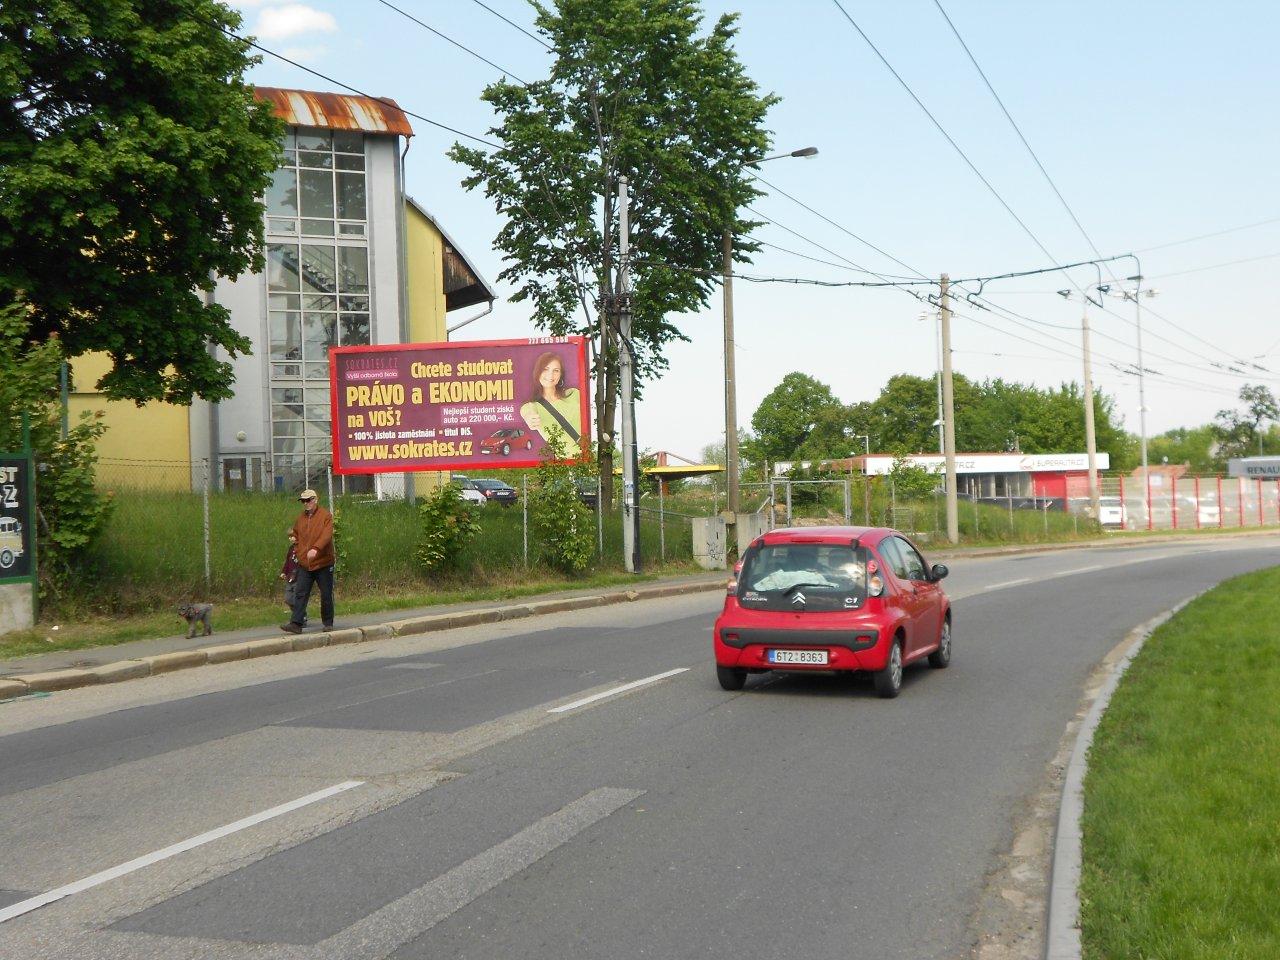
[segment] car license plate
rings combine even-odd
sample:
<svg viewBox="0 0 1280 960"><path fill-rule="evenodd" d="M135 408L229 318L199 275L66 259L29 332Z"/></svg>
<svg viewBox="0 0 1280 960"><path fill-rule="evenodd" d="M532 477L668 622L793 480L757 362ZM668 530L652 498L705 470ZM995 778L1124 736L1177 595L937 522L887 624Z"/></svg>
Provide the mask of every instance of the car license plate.
<svg viewBox="0 0 1280 960"><path fill-rule="evenodd" d="M770 663L790 664L827 665L828 661L828 653L824 650L797 650L771 649L768 658Z"/></svg>

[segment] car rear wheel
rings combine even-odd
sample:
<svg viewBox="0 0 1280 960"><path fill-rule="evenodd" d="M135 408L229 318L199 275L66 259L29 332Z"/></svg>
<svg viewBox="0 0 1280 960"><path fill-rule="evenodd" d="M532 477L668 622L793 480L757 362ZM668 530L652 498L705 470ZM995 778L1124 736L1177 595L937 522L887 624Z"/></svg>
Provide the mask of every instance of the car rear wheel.
<svg viewBox="0 0 1280 960"><path fill-rule="evenodd" d="M0 568L7 569L13 565L15 557L11 550L7 549L0 551Z"/></svg>
<svg viewBox="0 0 1280 960"><path fill-rule="evenodd" d="M940 669L948 667L951 657L951 623L949 618L944 618L940 636L938 649L929 655L928 662L932 668Z"/></svg>
<svg viewBox="0 0 1280 960"><path fill-rule="evenodd" d="M503 443L501 448L501 452L504 457L510 455L510 445L507 443Z"/></svg>
<svg viewBox="0 0 1280 960"><path fill-rule="evenodd" d="M888 661L883 669L873 674L875 688L881 698L894 698L898 696L902 685L903 668L900 641L895 639L890 649Z"/></svg>
<svg viewBox="0 0 1280 960"><path fill-rule="evenodd" d="M745 669L727 667L716 664L716 670L717 678L720 685L725 691L737 691L742 689L745 684L747 673Z"/></svg>

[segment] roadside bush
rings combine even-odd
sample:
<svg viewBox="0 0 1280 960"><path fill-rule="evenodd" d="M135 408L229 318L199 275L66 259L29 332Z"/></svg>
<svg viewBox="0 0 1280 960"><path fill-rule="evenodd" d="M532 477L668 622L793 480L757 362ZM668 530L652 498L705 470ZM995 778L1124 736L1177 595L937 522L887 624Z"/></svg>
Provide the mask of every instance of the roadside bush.
<svg viewBox="0 0 1280 960"><path fill-rule="evenodd" d="M554 568L569 574L582 573L591 563L595 549L595 525L591 511L579 501L575 481L588 477L589 471L585 465L571 466L554 463L561 453L554 444L549 444L547 458L535 469L535 482L529 498L530 523L545 561Z"/></svg>
<svg viewBox="0 0 1280 960"><path fill-rule="evenodd" d="M82 586L84 559L103 530L110 513L111 499L95 488L96 442L106 429L97 417L86 414L68 428L66 439L61 436L61 411L59 401L59 375L64 356L61 343L55 338L38 345L27 345L24 339L28 326L22 305L0 308L0 450L15 452L21 447L23 414L27 417L36 470L38 555L40 592L43 599L55 599L71 591L72 585Z"/></svg>
<svg viewBox="0 0 1280 960"><path fill-rule="evenodd" d="M477 507L462 499L457 485L450 483L436 488L421 502L419 509L420 543L416 555L421 566L429 573L458 568L465 549L481 530Z"/></svg>

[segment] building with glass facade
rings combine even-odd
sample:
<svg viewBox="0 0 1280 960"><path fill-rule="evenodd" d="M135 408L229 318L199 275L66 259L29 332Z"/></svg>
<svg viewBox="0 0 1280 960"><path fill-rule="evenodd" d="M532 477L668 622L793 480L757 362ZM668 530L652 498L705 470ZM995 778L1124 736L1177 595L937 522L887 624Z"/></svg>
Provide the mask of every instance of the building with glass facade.
<svg viewBox="0 0 1280 960"><path fill-rule="evenodd" d="M201 484L206 458L214 485L226 489L298 489L326 484L331 460L328 348L340 345L443 341L446 337L446 312L495 299L493 293L430 215L405 194L403 156L413 129L393 100L260 87L256 91L287 124L280 165L265 196L266 269L262 272L218 280L212 297L229 310L233 327L253 343L252 354L232 358L235 396L218 404L195 403L189 411L152 403L142 408L106 402L91 389L103 368L103 358L81 358L75 365L75 408L106 410L109 431L100 446L100 471L109 478L117 461L123 467L142 455L136 439L147 432L157 441L146 452L162 462L187 461L192 484ZM339 477L341 489L402 495L405 477ZM139 432L137 418L145 418L149 429Z"/></svg>

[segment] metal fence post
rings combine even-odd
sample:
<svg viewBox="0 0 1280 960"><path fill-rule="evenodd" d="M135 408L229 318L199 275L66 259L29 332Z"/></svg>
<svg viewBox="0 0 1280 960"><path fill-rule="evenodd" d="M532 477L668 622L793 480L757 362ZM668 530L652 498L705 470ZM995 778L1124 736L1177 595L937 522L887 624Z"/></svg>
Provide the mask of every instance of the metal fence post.
<svg viewBox="0 0 1280 960"><path fill-rule="evenodd" d="M665 502L664 495L665 481L659 477L658 481L659 501L659 518L660 526L659 530L660 552L661 561L665 564Z"/></svg>
<svg viewBox="0 0 1280 960"><path fill-rule="evenodd" d="M522 552L524 566L528 567L528 505L527 474L522 474ZM599 503L597 499L597 515L599 511Z"/></svg>
<svg viewBox="0 0 1280 960"><path fill-rule="evenodd" d="M843 480L844 496L844 521L847 526L851 523L851 488L849 479Z"/></svg>
<svg viewBox="0 0 1280 960"><path fill-rule="evenodd" d="M204 575L206 590L211 589L211 536L209 490L210 482L210 461L206 457L203 461L202 494Z"/></svg>
<svg viewBox="0 0 1280 960"><path fill-rule="evenodd" d="M786 518L787 526L791 526L793 514L792 511L792 483L789 479L785 481L786 499Z"/></svg>

